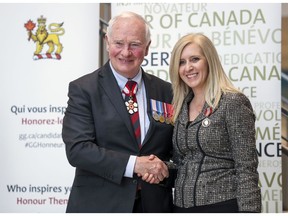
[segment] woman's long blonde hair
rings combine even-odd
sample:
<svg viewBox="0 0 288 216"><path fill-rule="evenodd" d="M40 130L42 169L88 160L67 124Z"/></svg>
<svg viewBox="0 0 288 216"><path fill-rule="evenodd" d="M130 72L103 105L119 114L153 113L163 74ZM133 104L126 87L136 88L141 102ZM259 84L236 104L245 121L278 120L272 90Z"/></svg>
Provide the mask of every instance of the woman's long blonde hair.
<svg viewBox="0 0 288 216"><path fill-rule="evenodd" d="M179 68L181 55L184 48L189 44L195 43L200 47L207 61L208 65L208 75L207 80L205 86L205 101L214 109L218 104L222 93L231 92L241 92L236 88L235 88L225 73L221 63L216 49L212 42L209 38L204 35L200 33L191 33L180 38L173 48L171 56L170 63L169 72L173 90L173 98L172 105L173 103L174 113L173 120L175 121L179 114L184 100L187 95L191 90L182 80L179 75Z"/></svg>

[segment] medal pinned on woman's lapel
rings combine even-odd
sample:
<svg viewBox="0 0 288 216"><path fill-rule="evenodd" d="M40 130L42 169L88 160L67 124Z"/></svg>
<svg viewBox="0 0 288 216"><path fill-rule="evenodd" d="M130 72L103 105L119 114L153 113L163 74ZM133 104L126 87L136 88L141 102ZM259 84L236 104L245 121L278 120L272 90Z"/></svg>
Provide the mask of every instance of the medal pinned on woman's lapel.
<svg viewBox="0 0 288 216"><path fill-rule="evenodd" d="M212 107L208 107L204 112L204 114L206 117L202 122L202 126L204 127L208 127L211 123L211 121L208 117L212 114L213 110Z"/></svg>
<svg viewBox="0 0 288 216"><path fill-rule="evenodd" d="M204 127L208 127L211 123L211 120L209 118L205 118L202 122L202 126Z"/></svg>

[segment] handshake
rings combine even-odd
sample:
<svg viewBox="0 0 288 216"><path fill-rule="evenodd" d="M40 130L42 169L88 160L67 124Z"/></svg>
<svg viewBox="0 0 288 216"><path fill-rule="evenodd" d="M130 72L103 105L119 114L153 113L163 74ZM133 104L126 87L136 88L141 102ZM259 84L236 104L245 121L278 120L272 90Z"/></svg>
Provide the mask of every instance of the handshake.
<svg viewBox="0 0 288 216"><path fill-rule="evenodd" d="M155 155L151 155L149 156L145 156L137 157L134 169L134 171L138 176L142 178L142 180L147 182L151 184L157 184L164 180L164 179L169 177L169 173L168 168L165 163L156 156Z"/></svg>

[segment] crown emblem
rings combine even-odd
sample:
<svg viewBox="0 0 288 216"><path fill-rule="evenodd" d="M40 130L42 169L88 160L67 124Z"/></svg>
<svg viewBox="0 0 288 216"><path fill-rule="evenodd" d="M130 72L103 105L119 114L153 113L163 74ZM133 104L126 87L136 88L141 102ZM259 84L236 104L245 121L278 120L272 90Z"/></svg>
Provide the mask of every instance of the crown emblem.
<svg viewBox="0 0 288 216"><path fill-rule="evenodd" d="M46 17L45 19L43 16L44 15L40 15L42 16L37 19L38 22L38 25L45 25L46 21Z"/></svg>
<svg viewBox="0 0 288 216"><path fill-rule="evenodd" d="M64 22L60 23L50 23L47 30L46 23L46 19L42 14L37 20L38 24L38 27L35 33L33 33L33 29L36 27L36 23L35 23L31 20L27 21L24 25L28 33L28 41L33 40L33 42L36 42L36 49L34 53L33 59L35 60L42 59L55 59L60 60L61 58L61 53L63 49L63 47L62 43L60 43L59 37L65 33L65 29L63 27ZM41 50L45 47L47 48L46 52Z"/></svg>

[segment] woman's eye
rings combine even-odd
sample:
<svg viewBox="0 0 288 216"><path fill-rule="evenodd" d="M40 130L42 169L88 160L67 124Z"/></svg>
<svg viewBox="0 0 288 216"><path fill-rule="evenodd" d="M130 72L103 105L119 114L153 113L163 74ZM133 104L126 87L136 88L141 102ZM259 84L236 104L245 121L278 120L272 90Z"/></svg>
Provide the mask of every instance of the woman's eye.
<svg viewBox="0 0 288 216"><path fill-rule="evenodd" d="M194 57L193 59L192 57L192 62L196 62L199 61L200 58L198 57Z"/></svg>
<svg viewBox="0 0 288 216"><path fill-rule="evenodd" d="M185 63L185 61L181 61L180 60L179 65L184 65Z"/></svg>

